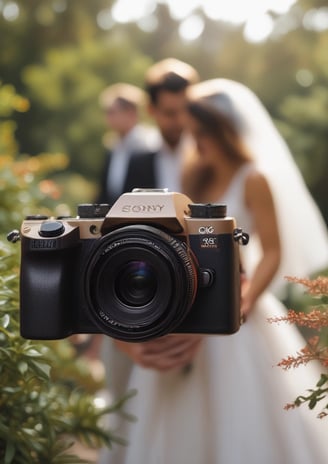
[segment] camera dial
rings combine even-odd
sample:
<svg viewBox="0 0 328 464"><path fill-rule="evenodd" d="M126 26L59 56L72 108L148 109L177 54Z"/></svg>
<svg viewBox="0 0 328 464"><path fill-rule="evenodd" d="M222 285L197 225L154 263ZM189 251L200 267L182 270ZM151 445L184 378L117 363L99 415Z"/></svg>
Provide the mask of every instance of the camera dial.
<svg viewBox="0 0 328 464"><path fill-rule="evenodd" d="M40 226L39 231L39 235L42 237L57 237L63 234L65 230L65 228L62 222L56 221L46 221L48 222L43 222Z"/></svg>
<svg viewBox="0 0 328 464"><path fill-rule="evenodd" d="M190 216L193 218L222 218L226 217L227 208L225 204L214 204L210 203L206 204L200 203L193 203L189 204L190 212Z"/></svg>

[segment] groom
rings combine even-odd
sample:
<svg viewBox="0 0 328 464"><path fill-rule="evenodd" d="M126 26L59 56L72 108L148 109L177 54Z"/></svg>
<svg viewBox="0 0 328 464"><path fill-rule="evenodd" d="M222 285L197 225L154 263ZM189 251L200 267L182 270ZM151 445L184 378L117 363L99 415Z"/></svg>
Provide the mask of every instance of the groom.
<svg viewBox="0 0 328 464"><path fill-rule="evenodd" d="M198 73L192 66L176 59L168 58L156 63L147 70L145 78L145 89L149 97L148 110L155 123L161 135L161 142L158 150L150 152L141 153L130 159L125 183L127 190L131 190L135 187L146 188L167 188L171 191L181 192L180 178L183 158L186 151L190 147L191 141L185 133L186 99L186 91L189 85L198 82ZM190 363L197 352L201 341L202 336L178 334L180 335L168 335L152 341L141 343L114 342L118 350L124 353L134 362L144 367L163 371L182 368Z"/></svg>
<svg viewBox="0 0 328 464"><path fill-rule="evenodd" d="M191 139L185 133L186 101L186 91L188 86L198 81L198 75L195 69L188 64L172 58L168 58L156 63L148 69L145 78L145 89L148 96L148 112L158 129L160 136L159 145L156 150L139 152L137 157L131 158L125 182L126 191L131 191L134 187L149 188L167 188L171 191L181 191L180 177L183 158L191 143Z"/></svg>

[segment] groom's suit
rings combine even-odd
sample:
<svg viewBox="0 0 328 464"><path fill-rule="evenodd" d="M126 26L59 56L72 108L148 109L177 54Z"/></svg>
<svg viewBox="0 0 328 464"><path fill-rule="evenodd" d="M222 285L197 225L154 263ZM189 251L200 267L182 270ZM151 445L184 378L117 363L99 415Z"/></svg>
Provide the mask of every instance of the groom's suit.
<svg viewBox="0 0 328 464"><path fill-rule="evenodd" d="M127 170L121 193L129 192L133 190L133 188L156 188L158 181L155 166L155 159L158 152L145 152L131 156ZM107 185L108 171L110 167L111 158L110 154L107 158L107 162L103 174L101 182L99 195L97 199L97 203L107 203L111 205L115 202L118 196L113 196L108 190Z"/></svg>

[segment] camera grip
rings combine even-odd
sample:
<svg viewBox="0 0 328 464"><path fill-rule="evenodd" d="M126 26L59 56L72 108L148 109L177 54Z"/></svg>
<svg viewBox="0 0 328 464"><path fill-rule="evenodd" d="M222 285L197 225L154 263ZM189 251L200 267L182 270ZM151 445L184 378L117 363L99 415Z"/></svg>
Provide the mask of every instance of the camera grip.
<svg viewBox="0 0 328 464"><path fill-rule="evenodd" d="M60 249L31 249L31 240L23 238L22 245L23 258L21 262L20 287L20 329L22 337L33 339L57 339L66 337L72 333L72 322L74 315L76 286L74 277L77 273L78 254L79 246Z"/></svg>

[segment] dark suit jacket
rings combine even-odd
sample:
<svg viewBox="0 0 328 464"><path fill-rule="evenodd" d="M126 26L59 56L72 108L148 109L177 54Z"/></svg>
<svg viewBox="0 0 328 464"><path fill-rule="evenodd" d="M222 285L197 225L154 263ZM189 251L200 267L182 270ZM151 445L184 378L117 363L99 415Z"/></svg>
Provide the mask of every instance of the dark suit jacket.
<svg viewBox="0 0 328 464"><path fill-rule="evenodd" d="M108 173L110 169L111 159L111 153L112 152L108 151L106 153L106 157L101 174L100 181L100 187L98 195L95 200L95 203L101 204L102 203L107 203L111 204L112 202L111 196L109 191L108 193L108 190L107 185Z"/></svg>
<svg viewBox="0 0 328 464"><path fill-rule="evenodd" d="M158 183L155 166L155 160L157 152L147 152L145 153L141 153L131 157L126 176L124 188L124 192L128 192L135 188L156 188Z"/></svg>
<svg viewBox="0 0 328 464"><path fill-rule="evenodd" d="M134 188L157 188L157 181L155 167L155 159L157 152L146 152L144 153L137 153L131 156L127 170L126 176L123 187L122 193L129 192ZM103 172L100 188L100 192L97 199L96 203L107 203L111 205L116 201L117 197L112 195L108 190L107 186L108 172L110 168L111 157L109 152Z"/></svg>

